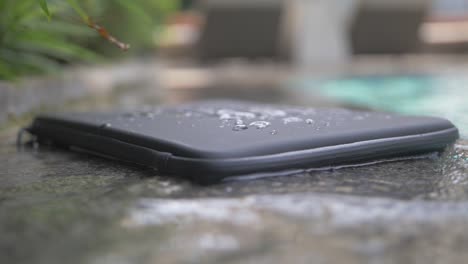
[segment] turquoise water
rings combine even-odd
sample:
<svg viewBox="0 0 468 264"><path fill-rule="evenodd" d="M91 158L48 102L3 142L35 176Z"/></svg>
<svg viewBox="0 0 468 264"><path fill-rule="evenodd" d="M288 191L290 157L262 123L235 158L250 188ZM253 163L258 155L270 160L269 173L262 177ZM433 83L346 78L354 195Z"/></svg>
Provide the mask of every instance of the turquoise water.
<svg viewBox="0 0 468 264"><path fill-rule="evenodd" d="M343 103L355 106L405 114L430 115L444 117L452 121L460 130L463 138L468 137L468 77L460 76L444 76L422 75L394 76L377 76L355 77L316 81L317 80L302 80L296 83L296 87L305 91L312 96L319 95Z"/></svg>

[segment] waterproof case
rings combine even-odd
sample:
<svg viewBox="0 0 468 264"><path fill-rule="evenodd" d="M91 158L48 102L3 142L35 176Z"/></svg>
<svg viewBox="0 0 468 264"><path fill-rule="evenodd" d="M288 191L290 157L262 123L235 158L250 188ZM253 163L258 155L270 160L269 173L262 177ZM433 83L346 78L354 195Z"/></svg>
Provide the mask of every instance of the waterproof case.
<svg viewBox="0 0 468 264"><path fill-rule="evenodd" d="M26 130L41 140L48 140L63 145L92 152L100 155L131 162L155 168L164 174L186 177L197 182L206 183L217 182L227 177L288 170L293 169L303 169L355 164L362 162L424 153L442 150L458 138L458 129L450 122L442 118L415 116L405 116L385 113L353 111L344 109L320 109L230 101L207 101L176 106L146 107L142 110L127 112L87 113L64 113L39 115Z"/></svg>

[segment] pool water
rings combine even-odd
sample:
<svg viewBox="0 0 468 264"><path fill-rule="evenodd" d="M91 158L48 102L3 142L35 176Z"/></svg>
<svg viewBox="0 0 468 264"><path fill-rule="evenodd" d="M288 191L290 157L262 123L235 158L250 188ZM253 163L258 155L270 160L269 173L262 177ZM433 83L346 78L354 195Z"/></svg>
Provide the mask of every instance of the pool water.
<svg viewBox="0 0 468 264"><path fill-rule="evenodd" d="M444 117L450 120L459 127L460 131L464 136L468 135L468 104L465 102L468 95L468 77L458 75L454 76L448 75L439 76L427 75L409 75L407 76L372 76L336 79L317 81L310 81L306 80L300 81L297 87L315 95L317 93L327 98L331 98L340 102L356 106L365 107L377 110L401 113L405 114L426 115L430 115Z"/></svg>

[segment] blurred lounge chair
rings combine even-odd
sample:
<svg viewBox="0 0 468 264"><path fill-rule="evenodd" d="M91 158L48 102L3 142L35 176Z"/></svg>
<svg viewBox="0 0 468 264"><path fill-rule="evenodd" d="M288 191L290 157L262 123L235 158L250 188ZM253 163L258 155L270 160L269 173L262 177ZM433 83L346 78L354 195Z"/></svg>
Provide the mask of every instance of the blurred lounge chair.
<svg viewBox="0 0 468 264"><path fill-rule="evenodd" d="M362 0L354 17L350 30L351 47L354 54L398 54L414 52L418 51L420 48L419 29L425 17L429 1L423 0Z"/></svg>
<svg viewBox="0 0 468 264"><path fill-rule="evenodd" d="M281 25L283 9L283 1L279 0L204 0L199 2L200 10L205 14L205 21L197 47L197 54L199 59L203 62L227 58L264 58L277 59L281 57L281 36L282 34Z"/></svg>

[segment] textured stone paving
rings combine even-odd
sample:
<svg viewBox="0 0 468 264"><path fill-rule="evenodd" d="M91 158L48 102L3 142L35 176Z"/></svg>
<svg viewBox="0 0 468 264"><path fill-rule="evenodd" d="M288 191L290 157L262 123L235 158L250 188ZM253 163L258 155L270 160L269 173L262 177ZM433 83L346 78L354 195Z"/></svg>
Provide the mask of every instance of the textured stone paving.
<svg viewBox="0 0 468 264"><path fill-rule="evenodd" d="M465 263L468 257L468 142L462 140L440 155L434 154L416 159L382 163L369 166L303 173L288 176L228 182L210 186L198 186L184 180L160 175L153 170L46 146L16 148L14 143L17 126L13 125L0 132L0 259L1 263L239 263ZM147 94L134 91L118 94L105 105L114 106L143 103L156 103L159 99L148 99ZM85 103L87 109L103 105Z"/></svg>

